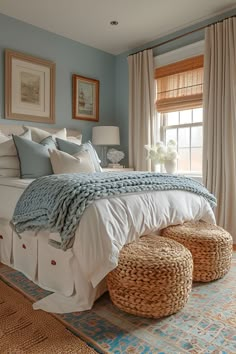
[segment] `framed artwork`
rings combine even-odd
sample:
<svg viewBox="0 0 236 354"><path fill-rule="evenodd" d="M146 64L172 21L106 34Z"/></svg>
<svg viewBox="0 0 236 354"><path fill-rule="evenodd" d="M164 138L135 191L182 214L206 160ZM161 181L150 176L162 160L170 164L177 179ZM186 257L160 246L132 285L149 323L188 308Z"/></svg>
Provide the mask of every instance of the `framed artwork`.
<svg viewBox="0 0 236 354"><path fill-rule="evenodd" d="M74 74L72 77L73 101L73 119L76 119L92 121L99 121L99 81L97 80L88 78Z"/></svg>
<svg viewBox="0 0 236 354"><path fill-rule="evenodd" d="M42 59L34 57L21 53L10 50L5 50L5 117L9 119L31 121L36 122L51 123L55 123L55 63Z"/></svg>

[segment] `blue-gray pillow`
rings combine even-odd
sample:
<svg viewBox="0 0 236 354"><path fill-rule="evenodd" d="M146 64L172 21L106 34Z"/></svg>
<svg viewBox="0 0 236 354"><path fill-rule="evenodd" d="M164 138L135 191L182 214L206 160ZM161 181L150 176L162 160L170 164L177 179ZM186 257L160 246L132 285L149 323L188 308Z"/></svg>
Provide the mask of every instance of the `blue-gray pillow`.
<svg viewBox="0 0 236 354"><path fill-rule="evenodd" d="M89 141L80 145L74 143L58 138L56 138L58 149L71 155L73 155L79 152L84 151L88 151L93 162L94 166L96 172L102 172L101 165L100 167L100 162L101 162L91 142Z"/></svg>
<svg viewBox="0 0 236 354"><path fill-rule="evenodd" d="M13 139L15 144L18 156L20 163L20 170L21 178L26 179L34 179L39 177L48 175L53 174L53 172L48 151L48 147L40 144L15 135L13 135Z"/></svg>
<svg viewBox="0 0 236 354"><path fill-rule="evenodd" d="M56 141L54 140L52 136L49 136L45 138L41 141L40 142L41 145L47 146L47 148L56 149L58 148Z"/></svg>

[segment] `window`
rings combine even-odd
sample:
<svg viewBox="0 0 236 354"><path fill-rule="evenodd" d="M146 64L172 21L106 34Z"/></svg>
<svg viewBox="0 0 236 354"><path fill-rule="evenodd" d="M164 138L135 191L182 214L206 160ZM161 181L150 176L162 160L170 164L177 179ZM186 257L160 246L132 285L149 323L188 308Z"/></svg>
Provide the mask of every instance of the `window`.
<svg viewBox="0 0 236 354"><path fill-rule="evenodd" d="M203 117L202 102L203 80L203 55L184 60L162 67L156 69L155 75L157 86L157 94L156 105L161 125L161 133L160 131L161 140L167 143L171 139L175 140L177 144L177 149L180 156L177 162L177 170L181 173L202 174L202 144L203 138L202 129Z"/></svg>
<svg viewBox="0 0 236 354"><path fill-rule="evenodd" d="M202 108L194 108L192 109L172 112L164 113L160 114L161 126L161 140L166 143L172 139L176 141L177 145L177 149L180 156L177 162L177 171L181 173L189 173L199 175L202 173L202 125L203 115Z"/></svg>

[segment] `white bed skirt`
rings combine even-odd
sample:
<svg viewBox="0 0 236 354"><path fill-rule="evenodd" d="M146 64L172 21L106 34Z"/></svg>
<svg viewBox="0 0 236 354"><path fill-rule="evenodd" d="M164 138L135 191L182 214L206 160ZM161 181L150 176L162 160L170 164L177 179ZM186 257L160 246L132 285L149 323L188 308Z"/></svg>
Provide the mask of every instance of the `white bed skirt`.
<svg viewBox="0 0 236 354"><path fill-rule="evenodd" d="M47 232L41 232L35 235L33 232L25 232L21 234L21 238L13 231L9 225L9 220L0 218L0 262L1 262L21 272L29 279L42 288L53 292L54 293L37 302L33 305L34 309L42 309L49 312L62 313L86 310L91 308L94 301L106 291L106 285L104 280L95 290L91 285L83 276L76 257L72 248L65 252L59 249L53 247L48 244L49 239L60 240L58 235Z"/></svg>
<svg viewBox="0 0 236 354"><path fill-rule="evenodd" d="M141 236L154 231L157 235L159 230L169 225L180 224L189 220L202 220L215 223L214 214L209 204L204 198L191 193L180 191L161 191L126 195L115 198L102 199L95 202L85 211L76 232L73 248L65 252L55 248L48 244L49 238L58 240L59 235L44 231L35 235L32 231L21 234L21 238L11 230L8 219L0 217L0 257L0 261L22 272L31 280L43 288L51 291L54 293L33 304L34 309L41 309L48 312L61 313L88 310L92 308L94 301L106 291L105 275L117 266L119 252L125 244L136 240Z"/></svg>

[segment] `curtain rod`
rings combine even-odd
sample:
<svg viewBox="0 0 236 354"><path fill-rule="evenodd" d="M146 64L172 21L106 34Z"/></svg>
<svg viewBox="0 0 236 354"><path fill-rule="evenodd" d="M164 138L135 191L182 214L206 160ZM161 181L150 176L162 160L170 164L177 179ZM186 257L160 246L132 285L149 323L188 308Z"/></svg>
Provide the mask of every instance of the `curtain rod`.
<svg viewBox="0 0 236 354"><path fill-rule="evenodd" d="M129 56L131 56L137 54L146 50L148 50L153 49L171 42L184 37L193 33L197 32L206 28L212 25L223 22L225 20L236 17L236 15L233 15L218 21L212 23L204 26L202 26L196 29L185 33L168 40L164 41L160 43L144 49L128 55Z"/></svg>

